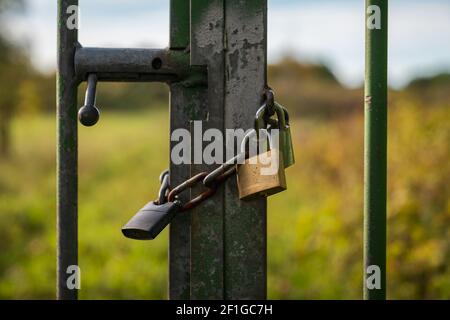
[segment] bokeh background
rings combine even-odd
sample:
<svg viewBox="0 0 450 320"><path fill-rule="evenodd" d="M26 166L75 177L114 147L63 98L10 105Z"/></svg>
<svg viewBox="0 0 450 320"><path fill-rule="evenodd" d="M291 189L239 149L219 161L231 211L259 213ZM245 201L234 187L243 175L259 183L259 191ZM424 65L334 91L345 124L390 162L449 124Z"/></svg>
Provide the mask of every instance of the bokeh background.
<svg viewBox="0 0 450 320"><path fill-rule="evenodd" d="M290 109L297 162L288 172L288 191L270 198L268 222L268 298L283 299L362 299L363 145L364 3L360 0L269 0L269 83L276 91L278 100ZM388 226L388 297L392 299L450 299L450 148L450 3L446 0L396 0L390 6L390 52ZM55 202L55 131L56 0L0 0L0 299L55 298ZM80 127L79 248L82 283L81 299L164 299L167 295L167 230L153 242L130 241L122 236L120 228L140 207L154 197L158 188L157 176L168 164L168 88L157 84L110 84L100 83L97 103L102 111L101 123L91 129ZM169 9L167 0L81 0L80 43L91 46L165 47L168 43ZM80 87L80 106L83 91Z"/></svg>

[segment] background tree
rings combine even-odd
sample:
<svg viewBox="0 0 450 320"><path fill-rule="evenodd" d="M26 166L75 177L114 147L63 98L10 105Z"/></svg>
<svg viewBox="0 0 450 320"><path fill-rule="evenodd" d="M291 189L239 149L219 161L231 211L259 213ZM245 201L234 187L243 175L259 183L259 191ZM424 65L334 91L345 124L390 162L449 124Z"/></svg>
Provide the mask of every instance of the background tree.
<svg viewBox="0 0 450 320"><path fill-rule="evenodd" d="M20 45L13 43L12 39L8 36L5 16L11 12L25 9L23 0L0 0L0 89L0 157L6 157L11 152L11 122L17 109L19 88L26 72L29 71L28 60L23 49Z"/></svg>

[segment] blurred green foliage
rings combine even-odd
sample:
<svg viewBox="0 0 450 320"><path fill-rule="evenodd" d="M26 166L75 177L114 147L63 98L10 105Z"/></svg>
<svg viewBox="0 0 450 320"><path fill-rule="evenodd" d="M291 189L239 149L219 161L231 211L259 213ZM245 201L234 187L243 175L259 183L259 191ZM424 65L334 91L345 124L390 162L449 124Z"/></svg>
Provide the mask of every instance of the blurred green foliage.
<svg viewBox="0 0 450 320"><path fill-rule="evenodd" d="M305 65L289 58L269 68L269 83L276 91L277 99L289 108L292 118L292 130L298 164L288 169L288 191L270 198L268 221L268 290L270 299L362 299L363 149L363 94L361 89L349 89L342 86L325 66ZM169 137L168 90L162 84L99 84L98 104L102 111L102 121L94 128L79 128L79 249L82 285L80 295L81 299L164 299L167 295L167 228L156 240L149 242L132 241L123 237L119 228L139 209L157 194L159 173L168 166ZM388 247L388 297L395 299L450 299L450 147L450 75L440 75L432 78L415 80L403 91L392 91L390 95L389 126ZM25 54L0 32L0 299L55 298L56 244L55 144L55 76L39 74L30 66ZM12 5L21 1L0 0L0 16ZM80 106L85 86L80 87Z"/></svg>
<svg viewBox="0 0 450 320"><path fill-rule="evenodd" d="M24 6L23 0L0 0L0 157L5 157L9 155L11 150L11 138L10 134L11 130L10 126L12 119L16 112L19 98L19 89L30 71L32 72L22 44L15 43L8 37L7 30L9 30L5 23L5 16L13 11L22 10Z"/></svg>
<svg viewBox="0 0 450 320"><path fill-rule="evenodd" d="M288 191L273 197L269 200L268 239L269 297L293 299L357 299L362 297L362 206L363 114L354 112L346 117L326 118L307 117L294 119L292 127L298 163L288 170ZM80 167L79 246L82 287L80 294L81 299L165 298L167 290L167 230L153 242L141 242L125 239L120 232L121 225L144 204L155 196L158 186L157 176L167 166L169 130L167 109L153 105L150 110L131 113L104 112L98 126L88 129L80 127ZM389 226L388 281L390 298L450 298L450 238L449 165L450 115L448 104L430 108L418 103L407 95L397 93L390 106L389 131ZM11 159L0 161L0 298L54 298L55 279L55 119L53 115L40 114L32 116L22 115L14 121L13 128L15 149Z"/></svg>
<svg viewBox="0 0 450 320"><path fill-rule="evenodd" d="M288 191L270 198L268 222L268 297L278 299L362 299L363 139L362 90L344 88L326 66L302 64L288 57L280 63L269 67L269 83L276 91L277 99L288 107L293 118L292 129L298 163L288 170ZM152 242L131 241L122 236L120 228L135 212L157 194L159 173L168 165L169 125L167 88L160 84L99 84L98 104L102 111L102 121L93 129L80 128L79 177L79 249L82 285L80 299L164 299L167 295L167 229ZM1 27L0 32L0 276L0 299L55 298L56 257L55 132L55 76L39 74L30 66L23 48L11 43ZM388 297L394 299L450 299L450 147L450 75L413 80L403 91L391 91L389 117L388 239ZM0 0L0 18L8 10L21 8L21 0ZM80 103L84 92L82 86L79 93Z"/></svg>

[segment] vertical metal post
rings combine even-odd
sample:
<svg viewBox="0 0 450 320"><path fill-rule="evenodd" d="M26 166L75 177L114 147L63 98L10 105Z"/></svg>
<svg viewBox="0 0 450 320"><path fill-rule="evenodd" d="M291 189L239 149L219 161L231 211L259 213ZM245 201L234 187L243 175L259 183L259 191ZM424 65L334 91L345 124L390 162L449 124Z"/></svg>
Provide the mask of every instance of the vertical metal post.
<svg viewBox="0 0 450 320"><path fill-rule="evenodd" d="M364 196L365 200L364 209L364 299L385 299L386 295L386 217L387 149L387 68L388 0L366 0L366 54L365 99L365 168L364 173L365 181Z"/></svg>
<svg viewBox="0 0 450 320"><path fill-rule="evenodd" d="M255 113L260 105L266 81L266 62L267 4L265 0L240 1L236 0L190 0L190 15L186 14L187 1L171 0L171 49L185 50L186 39L190 40L191 66L206 66L208 71L208 86L189 87L179 83L171 83L171 129L182 128L190 130L195 143L199 143L193 129L193 121L200 120L204 131L210 128L215 128L225 133L225 129L248 129L253 127ZM236 180L231 178L212 198L191 212L176 219L170 226L170 299L266 299L266 199L260 199L248 202L238 200ZM175 185L190 175L216 167L195 162L191 167L171 165L171 185ZM186 34L186 21L190 21L190 36Z"/></svg>
<svg viewBox="0 0 450 320"><path fill-rule="evenodd" d="M192 212L187 212L176 217L170 224L169 257L169 299L190 299L191 285L191 218ZM191 120L195 119L196 111L206 99L203 94L204 89L196 87L186 86L179 82L170 84L170 130L182 129L191 130ZM190 2L185 0L171 0L170 7L170 49L188 53L190 35ZM191 168L190 164L175 165L171 162L170 169L170 184L173 186L177 185L191 176ZM185 201L189 200L189 194L182 193L180 200ZM171 150L173 146L176 142L171 142Z"/></svg>
<svg viewBox="0 0 450 320"><path fill-rule="evenodd" d="M266 84L267 54L267 0L226 0L225 11L225 39L226 57L225 68L226 72L225 87L225 128L239 128L248 129L253 127L255 114L261 103L264 88ZM225 195L224 251L225 277L225 299L265 299L267 282L266 267L266 199L262 198L251 201L240 201L238 197L236 179L231 179L226 182Z"/></svg>
<svg viewBox="0 0 450 320"><path fill-rule="evenodd" d="M208 86L200 89L198 99L191 119L202 121L203 131L210 129L217 129L224 133L224 80L225 76L224 67L224 0L191 0L191 65L206 66L208 71ZM223 232L224 216L223 188L220 188L211 200L206 202L192 212L191 231L191 299L224 299L224 236ZM191 169L193 174L203 171L209 171L216 167L202 163L201 159L195 159ZM195 140L194 144L199 144L202 140L201 136L192 135ZM199 192L195 188L192 192Z"/></svg>
<svg viewBox="0 0 450 320"><path fill-rule="evenodd" d="M58 143L57 150L57 211L57 299L77 300L77 289L70 290L67 286L67 279L70 275L65 272L69 266L78 264L77 211L77 84L74 67L74 57L78 34L76 28L70 28L66 22L73 12L74 6L78 6L78 0L58 0L58 60L57 67L58 71L57 84L57 139Z"/></svg>
<svg viewBox="0 0 450 320"><path fill-rule="evenodd" d="M215 128L225 133L225 129L248 129L253 127L255 113L260 105L264 87L266 83L266 20L267 6L266 1L254 0L249 1L227 0L191 0L191 64L196 65L207 65L208 71L207 104L197 102L200 118L206 119L204 129ZM192 213L191 246L191 299L264 299L266 295L266 199L260 199L249 202L239 201L235 179L230 179L226 184L224 189L220 189L211 201L207 202ZM202 166L194 165L192 171L211 170L211 166Z"/></svg>

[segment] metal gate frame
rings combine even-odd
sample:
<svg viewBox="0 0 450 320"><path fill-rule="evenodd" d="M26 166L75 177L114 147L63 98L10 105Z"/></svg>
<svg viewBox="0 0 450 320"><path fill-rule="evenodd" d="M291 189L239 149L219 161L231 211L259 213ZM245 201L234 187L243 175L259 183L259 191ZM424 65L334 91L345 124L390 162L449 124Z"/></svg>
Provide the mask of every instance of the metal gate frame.
<svg viewBox="0 0 450 320"><path fill-rule="evenodd" d="M166 82L170 87L170 131L183 127L190 131L194 120L203 120L203 129L216 128L224 132L225 128L251 129L255 112L260 105L266 83L267 55L267 0L170 0L170 45L168 49L124 49L84 48L78 42L78 30L68 28L67 24L72 6L78 6L78 0L58 0L58 38L57 117L58 121L57 176L57 239L57 299L77 299L77 290L67 288L67 267L78 264L78 246L77 87L92 73L96 74L99 81L153 81ZM189 213L175 218L170 227L169 264L169 298L174 299L266 299L266 199L259 199L248 202L238 201L236 182L230 180L217 193L212 200ZM214 169L205 165L170 165L170 185L175 185L198 172Z"/></svg>
<svg viewBox="0 0 450 320"><path fill-rule="evenodd" d="M162 81L170 85L170 129L184 128L192 132L191 124L195 120L203 121L205 129L250 128L266 83L267 57L267 0L171 0L170 19L170 45L168 49L118 49L84 48L79 44L77 30L68 28L69 8L78 5L78 0L58 0L58 55L57 112L58 125L57 170L57 238L57 298L62 299L77 299L77 290L67 289L67 267L78 264L78 246L77 89L79 84L87 79L88 74L95 73L100 81ZM262 299L266 297L266 199L247 202L238 201L235 181L230 180L210 201L188 214L178 217L170 226L169 271L169 295L171 299ZM381 14L381 29L366 29L365 139L364 238L364 295L365 299L386 299L386 199L387 143L387 26L388 0L366 0L366 20L369 6L378 6ZM173 186L198 172L212 169L205 165L172 165L170 179ZM380 269L381 289L369 289L366 282L371 276L369 269L372 265Z"/></svg>

